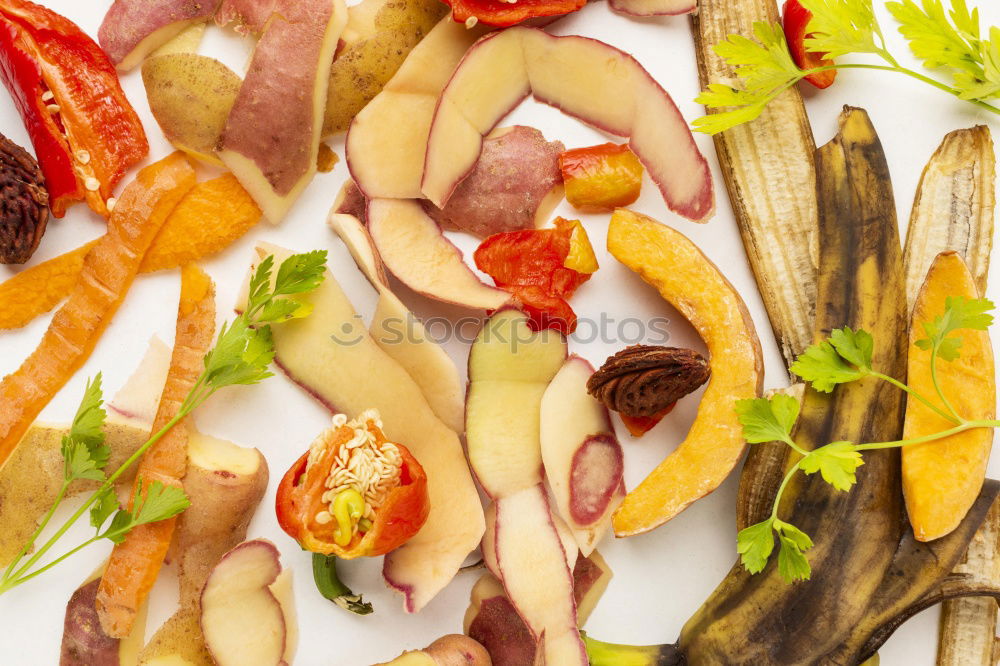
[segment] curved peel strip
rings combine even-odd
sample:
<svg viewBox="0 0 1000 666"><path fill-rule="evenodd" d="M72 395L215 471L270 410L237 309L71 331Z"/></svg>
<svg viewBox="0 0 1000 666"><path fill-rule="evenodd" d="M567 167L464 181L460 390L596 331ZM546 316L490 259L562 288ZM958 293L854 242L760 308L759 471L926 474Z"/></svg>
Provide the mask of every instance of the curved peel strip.
<svg viewBox="0 0 1000 666"><path fill-rule="evenodd" d="M986 472L994 434L991 428L977 428L937 441L907 446L902 449L903 490L909 519L917 541L932 541L948 534L958 526L979 495ZM935 396L935 386L931 374L930 353L916 347L915 341L924 337L923 324L943 315L948 297L979 298L979 293L969 268L956 252L945 252L936 258L919 293L913 310L908 357L908 384L924 396ZM958 332L962 342L959 359L949 362L938 359L936 380L945 395L951 396L960 415L966 419L993 419L995 415L996 379L990 336L986 331L963 330ZM911 439L947 430L954 425L918 401L910 399L907 403L903 439Z"/></svg>
<svg viewBox="0 0 1000 666"><path fill-rule="evenodd" d="M465 263L460 252L441 232L440 228L426 213L418 202L411 200L372 199L368 207L368 228L377 250L388 269L404 284L415 291L442 301L474 309L498 309L509 301L510 293L485 285Z"/></svg>
<svg viewBox="0 0 1000 666"><path fill-rule="evenodd" d="M629 493L612 518L616 536L629 536L649 531L671 519L696 500L713 491L722 483L742 457L745 443L733 404L737 400L760 396L763 379L762 353L754 326L741 298L715 265L711 263L691 241L678 232L649 218L620 208L612 217L608 235L608 250L620 261L658 289L662 296L687 318L705 341L711 357L712 375L701 401L696 418L685 440L635 489Z"/></svg>
<svg viewBox="0 0 1000 666"><path fill-rule="evenodd" d="M439 96L466 51L488 30L482 25L469 29L445 16L413 50L381 92L359 112L352 122L346 140L346 160L352 176L368 198L422 198L421 186L428 135Z"/></svg>
<svg viewBox="0 0 1000 666"><path fill-rule="evenodd" d="M390 289L381 260L365 227L354 216L332 213L328 219L328 224L344 241L358 266L379 293L376 309L369 327L369 333L378 346L401 365L418 385L436 415L456 433L464 432L464 391L457 367L441 346L428 336L422 323Z"/></svg>
<svg viewBox="0 0 1000 666"><path fill-rule="evenodd" d="M629 144L659 188L669 208L695 222L705 222L714 213L714 196L711 172L687 124L669 95L633 57L601 41L577 36L552 36L539 29L515 27L487 36L469 50L441 94L427 140L425 164L421 188L423 195L440 208L474 167L481 151L483 139L527 94L607 133L630 137Z"/></svg>
<svg viewBox="0 0 1000 666"><path fill-rule="evenodd" d="M96 603L102 628L109 636L120 638L129 635L136 615L145 604L171 543L177 517L138 526L129 533L123 542L114 547L98 591ZM203 358L212 346L215 328L215 293L213 281L194 264L187 264L182 272L175 340L169 370L151 430L155 434L175 417L202 372ZM145 453L139 463L136 475L145 484L160 482L167 486L180 486L187 467L188 429L186 419L176 425ZM133 487L132 502L138 488Z"/></svg>
<svg viewBox="0 0 1000 666"><path fill-rule="evenodd" d="M667 16L688 14L696 12L698 8L697 0L609 0L609 5L612 11L629 16L643 17L658 16Z"/></svg>
<svg viewBox="0 0 1000 666"><path fill-rule="evenodd" d="M423 528L409 542L386 556L382 572L388 584L405 595L405 611L416 612L428 603L457 573L468 553L476 548L486 527L482 508L458 435L436 417L417 385L402 366L385 353L362 328L354 308L333 277L329 273L321 286L307 298L316 308L308 318L287 322L273 331L277 365L293 380L327 407L353 417L372 407L379 409L387 437L405 444L426 470L432 510ZM258 253L273 254L278 264L292 252L269 245L258 248ZM337 337L341 344L331 344L331 334ZM358 377L370 377L372 381L358 382Z"/></svg>
<svg viewBox="0 0 1000 666"><path fill-rule="evenodd" d="M594 371L590 363L574 354L567 360L546 389L541 401L540 430L541 451L546 476L560 515L572 531L583 557L588 557L611 526L610 516L624 498L623 469L623 452L615 434L607 409L587 393L586 383Z"/></svg>
<svg viewBox="0 0 1000 666"><path fill-rule="evenodd" d="M174 268L222 251L242 236L260 220L261 211L232 174L225 175L196 184L180 201L165 222L142 261L139 271L143 273ZM84 257L97 241L92 242L21 272L0 284L0 330L19 328L49 311L70 294L78 282ZM212 224L205 224L205 219L212 220Z"/></svg>
<svg viewBox="0 0 1000 666"><path fill-rule="evenodd" d="M108 233L98 241L86 256L78 284L68 300L56 314L37 348L18 369L0 382L0 466L6 461L37 415L86 360L123 300L152 241L169 214L195 182L194 171L184 157L176 153L141 170L123 193L108 222Z"/></svg>

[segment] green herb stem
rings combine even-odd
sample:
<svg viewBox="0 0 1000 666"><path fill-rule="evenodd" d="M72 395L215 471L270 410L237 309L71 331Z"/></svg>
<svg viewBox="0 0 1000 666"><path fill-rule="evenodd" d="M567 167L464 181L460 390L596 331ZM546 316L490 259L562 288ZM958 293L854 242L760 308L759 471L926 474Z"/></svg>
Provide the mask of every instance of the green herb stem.
<svg viewBox="0 0 1000 666"><path fill-rule="evenodd" d="M0 593L30 578L51 566L49 565L34 573L25 577L26 572L39 561L86 511L94 504L104 491L111 489L118 478L143 456L145 452L157 442L191 411L182 408L180 412L129 457L101 486L96 492L91 495L50 539L33 554L31 558L11 576L5 575L0 586ZM55 561L60 561L69 555L74 553L80 548L77 548ZM85 545L94 542L91 538ZM9 584L13 580L13 585Z"/></svg>
<svg viewBox="0 0 1000 666"><path fill-rule="evenodd" d="M786 474L776 493L770 518L774 520L778 519L778 512L780 501L787 486L791 480L799 470L800 459L793 465Z"/></svg>
<svg viewBox="0 0 1000 666"><path fill-rule="evenodd" d="M930 400L906 384L894 378L876 371L870 371L869 375L883 380L902 390L922 403L941 417L953 423L958 424L964 423L962 419L946 412L939 407L933 404Z"/></svg>
<svg viewBox="0 0 1000 666"><path fill-rule="evenodd" d="M942 390L938 381L937 364L939 346L935 345L931 351L930 362L930 367L932 382L938 394L946 408L954 417L960 423L965 421L959 415Z"/></svg>
<svg viewBox="0 0 1000 666"><path fill-rule="evenodd" d="M1000 427L1000 420L975 420L963 422L950 429L920 437L886 442L867 443L856 445L855 449L859 451L878 450L903 447L915 444L930 442L946 438L969 430L981 428L993 428Z"/></svg>

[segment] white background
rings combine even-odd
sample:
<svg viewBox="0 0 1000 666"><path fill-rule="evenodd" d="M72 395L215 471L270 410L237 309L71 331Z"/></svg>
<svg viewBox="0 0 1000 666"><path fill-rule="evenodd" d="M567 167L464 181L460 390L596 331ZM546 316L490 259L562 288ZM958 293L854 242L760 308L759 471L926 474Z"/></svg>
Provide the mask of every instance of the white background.
<svg viewBox="0 0 1000 666"><path fill-rule="evenodd" d="M282 549L284 566L293 567L301 638L296 664L366 664L390 659L403 650L421 647L444 633L458 632L476 573L463 573L418 616L403 615L399 598L383 586L377 559L343 566L348 581L376 605L376 615L356 618L321 598L312 586L308 555L278 529L272 508L276 482L329 420L330 414L279 375L257 387L226 389L196 414L201 431L264 451L271 469L271 485L248 534L270 538ZM735 474L721 489L654 533L625 540L607 540L601 548L616 576L586 628L594 637L614 642L645 644L675 641L682 625L724 576L735 560ZM833 88L821 93L805 91L817 145L832 138L841 104L867 107L881 136L892 173L899 219L905 225L922 167L947 131L984 122L1000 127L985 112L894 73L844 71ZM287 219L278 228L262 224L220 256L203 263L218 284L219 319L227 318L254 243L264 239L298 250L329 249L331 269L365 315L371 313L375 297L339 241L326 227L323 220L347 172L342 162L333 173L319 175ZM107 396L113 395L138 363L152 334L172 341L179 278L175 271L140 277L86 365L41 415L47 421L70 419L87 378L103 370ZM670 92L689 121L702 113L693 100L698 88L692 40L686 17L640 20L613 15L604 3L596 3L555 25L553 32L597 37L633 53ZM52 664L57 661L65 603L72 591L108 553L110 544L97 544L49 573L0 598L0 664ZM743 251L709 137L696 137L713 167L719 212L710 223L702 227L670 215L649 181L637 209L673 225L693 238L740 289L758 326L765 353L768 388L784 385L787 379ZM603 267L571 302L581 317L669 317L673 344L701 347L688 325L648 287L604 251L607 216L583 216ZM688 399L642 441L634 441L618 426L626 452L626 484L631 488L682 439L696 408L696 399ZM933 664L939 611L931 609L905 624L881 651L884 665ZM61 220L53 220L32 263L48 259L102 234L105 224L80 204ZM608 139L553 110L528 101L506 121L533 125L572 148ZM21 331L0 333L0 375L15 370L41 338L50 317L42 317ZM135 71L123 77L124 88L144 120L155 160L170 151L148 109L140 77ZM212 27L201 49L241 71L250 48L233 35ZM42 0L77 23L94 36L109 1ZM175 608L176 586L173 571L167 570L155 590L148 632L152 633ZM28 139L8 97L0 92L0 132L26 146ZM608 344L571 342L571 350L598 364L627 342L612 341ZM458 316L468 313L434 304L401 288L399 292L417 314ZM907 53L886 12L879 12L893 52L907 62ZM1000 5L981 1L984 24L1000 24ZM467 348L460 343L447 347L464 373ZM69 545L88 536L89 527L68 534ZM476 247L474 238L455 236L467 253ZM0 280L11 276L15 269L0 267ZM580 217L565 204L558 213ZM1000 294L993 281L989 293L995 301ZM330 143L342 157L342 140ZM992 476L1000 475L1000 463L993 461Z"/></svg>

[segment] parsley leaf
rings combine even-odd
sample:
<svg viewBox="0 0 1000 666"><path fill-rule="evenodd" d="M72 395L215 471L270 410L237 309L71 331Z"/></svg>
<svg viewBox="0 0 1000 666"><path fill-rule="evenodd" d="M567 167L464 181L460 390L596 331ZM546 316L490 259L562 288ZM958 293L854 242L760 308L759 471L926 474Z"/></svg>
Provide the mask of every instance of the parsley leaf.
<svg viewBox="0 0 1000 666"><path fill-rule="evenodd" d="M259 308L264 306L269 298L269 290L274 260L274 255L268 255L257 267L249 282L247 311L253 313Z"/></svg>
<svg viewBox="0 0 1000 666"><path fill-rule="evenodd" d="M774 547L774 535L772 531L775 519L771 518L762 522L752 525L740 531L737 537L737 549L744 566L749 573L756 574L762 571L765 567Z"/></svg>
<svg viewBox="0 0 1000 666"><path fill-rule="evenodd" d="M856 482L856 469L865 463L862 456L851 442L835 442L814 450L799 462L799 468L806 474L813 474L819 471L823 479L839 491L848 491Z"/></svg>
<svg viewBox="0 0 1000 666"><path fill-rule="evenodd" d="M788 582L792 582L796 580L808 580L811 575L811 567L804 553L815 545L809 536L794 526L786 522L775 519L774 528L779 534L779 541L780 547L778 565L780 575Z"/></svg>
<svg viewBox="0 0 1000 666"><path fill-rule="evenodd" d="M68 433L61 440L61 451L64 461L64 478L67 483L80 479L103 481L105 477L102 471L110 459L110 449L105 443L104 423L106 419L106 411L102 408L103 402L101 375L97 374L92 381L88 381L83 396Z"/></svg>
<svg viewBox="0 0 1000 666"><path fill-rule="evenodd" d="M971 299L960 297L947 297L944 313L930 322L925 322L921 325L928 337L914 342L920 349L935 351L938 356L947 361L953 361L960 357L961 337L946 337L957 330L986 330L993 324L993 317L989 312L996 308L991 301L985 298Z"/></svg>
<svg viewBox="0 0 1000 666"><path fill-rule="evenodd" d="M130 531L138 526L168 519L181 513L190 506L190 501L181 488L172 486L165 486L161 481L154 481L147 486L144 491L141 477L137 483L136 496L131 509L117 510L107 531L101 535L117 544L122 543Z"/></svg>
<svg viewBox="0 0 1000 666"><path fill-rule="evenodd" d="M806 29L807 38L803 41L807 51L825 54L827 58L834 58L853 53L881 53L881 31L876 20L872 0L801 0L801 5L812 13L812 17Z"/></svg>
<svg viewBox="0 0 1000 666"><path fill-rule="evenodd" d="M865 376L866 370L854 366L847 362L838 352L830 340L825 340L808 348L803 354L799 356L790 368L791 372L810 383L816 390L829 393L836 385L856 381Z"/></svg>
<svg viewBox="0 0 1000 666"><path fill-rule="evenodd" d="M326 250L317 250L306 253L293 255L284 260L278 271L273 292L274 296L294 294L308 292L317 288L323 282L327 254Z"/></svg>
<svg viewBox="0 0 1000 666"><path fill-rule="evenodd" d="M791 442L790 435L798 416L800 407L799 403L794 397L782 394L776 394L770 398L746 399L737 401L735 407L739 420L743 427L744 437L748 443L763 443L775 441Z"/></svg>
<svg viewBox="0 0 1000 666"><path fill-rule="evenodd" d="M102 491L90 510L90 517L91 525L99 530L102 527L109 517L119 510L119 504L113 488L107 488Z"/></svg>
<svg viewBox="0 0 1000 666"><path fill-rule="evenodd" d="M904 0L900 2L889 2L886 6L900 24L899 31L908 41L911 51L929 68L945 68L949 70L960 97L969 100L986 99L1000 96L1000 71L997 66L1000 61L1000 36L992 28L989 40L982 40L980 32L978 10L969 11L965 0L952 0L950 12L946 12L941 0L922 0L920 7L912 0Z"/></svg>
<svg viewBox="0 0 1000 666"><path fill-rule="evenodd" d="M105 481L105 476L97 461L91 456L90 449L84 442L73 441L69 436L63 438L61 445L61 452L64 459L64 469L65 481L69 483L76 480L82 480Z"/></svg>
<svg viewBox="0 0 1000 666"><path fill-rule="evenodd" d="M831 332L829 342L841 357L858 368L864 370L871 371L874 342L872 335L863 329L853 330L848 326Z"/></svg>
<svg viewBox="0 0 1000 666"><path fill-rule="evenodd" d="M709 134L715 134L757 118L772 99L803 76L803 72L795 64L791 57L781 25L755 21L753 28L755 40L732 33L726 40L715 45L714 51L735 69L736 75L742 79L741 88L718 83L710 84L695 100L710 109L728 109L696 119L693 123L695 130Z"/></svg>

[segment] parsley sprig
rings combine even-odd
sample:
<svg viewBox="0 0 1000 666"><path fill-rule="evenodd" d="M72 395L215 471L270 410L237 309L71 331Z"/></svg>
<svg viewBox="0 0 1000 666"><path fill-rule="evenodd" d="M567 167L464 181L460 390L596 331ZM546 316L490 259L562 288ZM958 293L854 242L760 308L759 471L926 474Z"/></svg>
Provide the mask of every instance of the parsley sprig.
<svg viewBox="0 0 1000 666"><path fill-rule="evenodd" d="M105 442L104 426L107 415L104 409L101 374L87 383L82 400L68 432L60 442L64 463L64 478L57 496L35 531L0 577L1 594L41 574L89 545L105 539L120 544L136 526L169 519L186 510L190 502L183 490L157 481L145 485L141 476L137 481L137 491L131 507L121 508L114 490L114 483L173 427L198 408L216 392L230 386L255 384L274 375L268 369L275 354L270 326L310 314L311 306L295 298L316 289L324 279L326 251L317 251L291 256L282 262L272 283L274 257L269 256L261 262L251 278L247 305L243 313L221 329L215 345L204 357L204 369L175 416L153 435L110 475L105 472L112 452ZM71 485L78 481L93 481L101 484L58 530L29 558L29 553L64 499ZM34 567L87 511L96 533L88 540L41 566Z"/></svg>
<svg viewBox="0 0 1000 666"><path fill-rule="evenodd" d="M769 103L806 76L834 69L866 69L896 72L914 78L999 115L1000 109L987 101L1000 98L1000 29L992 27L987 38L981 34L978 10L969 10L965 0L951 0L951 11L946 11L941 0L907 0L887 2L886 7L898 23L898 28L913 53L927 68L942 72L951 79L948 84L901 65L888 49L885 38L874 11L873 0L800 0L803 7L812 13L804 45L807 51L821 54L830 59L851 55L865 55L877 58L881 63L837 63L801 70L793 61L781 25L758 22L753 25L754 40L734 34L714 47L715 52L734 68L739 81L732 85L712 83L695 100L710 109L725 109L697 119L692 123L697 130L712 135L757 118Z"/></svg>
<svg viewBox="0 0 1000 666"><path fill-rule="evenodd" d="M748 444L782 442L793 450L794 461L778 489L770 516L766 520L739 531L737 548L744 566L752 575L763 571L774 549L776 536L779 544L778 567L780 575L790 582L810 578L811 570L806 553L813 545L811 538L796 527L778 518L779 506L787 485L798 472L809 475L819 473L825 482L842 492L850 491L857 481L857 470L864 464L863 451L902 447L939 440L970 429L1000 427L1000 420L966 420L955 409L939 385L936 368L938 360L949 362L959 358L963 339L954 333L963 330L986 330L993 322L993 303L988 300L948 297L943 315L922 324L926 337L915 342L917 347L931 353L931 375L936 394L933 398L922 395L911 387L872 368L874 340L868 332L847 327L832 331L830 337L808 348L790 368L793 373L809 383L815 390L830 393L839 385L870 378L886 381L904 391L953 424L950 429L917 438L887 442L855 443L844 441L830 443L812 450L806 450L795 442L793 433L800 409L800 402L792 396L778 393L772 397L737 401L735 408Z"/></svg>

